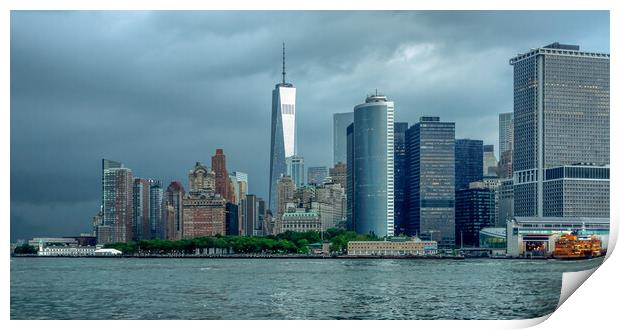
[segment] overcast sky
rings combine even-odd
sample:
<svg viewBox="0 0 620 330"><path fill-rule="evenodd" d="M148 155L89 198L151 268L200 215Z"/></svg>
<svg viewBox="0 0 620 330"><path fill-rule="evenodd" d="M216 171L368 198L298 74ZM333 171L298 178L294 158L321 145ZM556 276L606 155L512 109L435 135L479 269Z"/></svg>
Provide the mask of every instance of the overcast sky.
<svg viewBox="0 0 620 330"><path fill-rule="evenodd" d="M331 122L333 113L350 111L376 88L395 103L397 121L417 122L421 115L437 115L456 124L456 137L480 139L498 146L498 113L512 111L512 68L507 62L512 55L556 41L581 45L583 50L609 52L609 14L605 12L190 12L11 12L11 239L79 234L91 230L91 219L100 208L100 158L122 161L137 177L161 178L166 186L173 179L187 184L187 173L197 160L209 164L216 148L224 148L229 170L249 173L249 192L267 198L271 103L271 91L281 78L281 43L287 42L287 79L297 87L298 153L305 157L306 166L332 165Z"/></svg>

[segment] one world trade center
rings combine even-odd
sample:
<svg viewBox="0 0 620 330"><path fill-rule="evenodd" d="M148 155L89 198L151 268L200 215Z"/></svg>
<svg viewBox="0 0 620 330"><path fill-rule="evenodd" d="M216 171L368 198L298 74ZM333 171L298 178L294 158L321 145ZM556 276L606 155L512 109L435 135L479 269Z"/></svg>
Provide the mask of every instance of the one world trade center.
<svg viewBox="0 0 620 330"><path fill-rule="evenodd" d="M285 49L283 43L283 57L282 82L275 85L272 95L271 139L270 162L269 208L273 213L276 209L277 201L277 182L279 178L287 173L286 164L286 158L296 154L295 110L296 90L291 83L286 82L285 59Z"/></svg>

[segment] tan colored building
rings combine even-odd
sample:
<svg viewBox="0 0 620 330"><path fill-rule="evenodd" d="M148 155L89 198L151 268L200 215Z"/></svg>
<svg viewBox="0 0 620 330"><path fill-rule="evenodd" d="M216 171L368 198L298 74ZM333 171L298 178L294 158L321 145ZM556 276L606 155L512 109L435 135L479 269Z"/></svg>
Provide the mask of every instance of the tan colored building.
<svg viewBox="0 0 620 330"><path fill-rule="evenodd" d="M329 169L329 176L331 177L332 183L336 184L340 184L340 185L346 192L346 173L347 165L341 162L336 163L334 167Z"/></svg>
<svg viewBox="0 0 620 330"><path fill-rule="evenodd" d="M347 247L348 255L359 255L366 256L370 255L383 256L399 256L416 255L420 256L427 255L433 255L437 254L437 241L423 241L416 237L409 240L376 241L349 241Z"/></svg>
<svg viewBox="0 0 620 330"><path fill-rule="evenodd" d="M283 176L278 179L277 184L277 199L278 197L277 204L276 217L280 219L282 215L285 211L286 205L289 202L293 200L295 192L295 184L290 176Z"/></svg>
<svg viewBox="0 0 620 330"><path fill-rule="evenodd" d="M195 166L189 173L188 179L189 183L189 191L194 193L207 192L211 192L215 191L215 173L200 162L196 162Z"/></svg>

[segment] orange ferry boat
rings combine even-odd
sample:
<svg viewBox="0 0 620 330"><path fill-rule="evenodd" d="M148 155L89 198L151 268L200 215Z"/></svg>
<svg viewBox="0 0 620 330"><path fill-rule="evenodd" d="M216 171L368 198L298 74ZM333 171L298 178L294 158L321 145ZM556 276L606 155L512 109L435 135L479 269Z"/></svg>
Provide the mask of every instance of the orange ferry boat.
<svg viewBox="0 0 620 330"><path fill-rule="evenodd" d="M555 243L555 247L553 257L559 259L584 259L602 256L602 245L601 241L598 237L591 235L590 236L569 234L563 234Z"/></svg>

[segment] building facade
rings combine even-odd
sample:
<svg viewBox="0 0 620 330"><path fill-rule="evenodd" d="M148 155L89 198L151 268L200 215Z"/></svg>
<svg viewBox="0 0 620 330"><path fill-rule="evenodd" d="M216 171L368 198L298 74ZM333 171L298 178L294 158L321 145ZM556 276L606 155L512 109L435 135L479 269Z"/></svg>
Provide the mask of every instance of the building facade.
<svg viewBox="0 0 620 330"><path fill-rule="evenodd" d="M184 208L183 203L183 199L185 195L185 191L181 183L177 181L174 181L170 183L165 192L164 199L164 214L166 217L164 221L166 229L165 236L168 240L177 240L183 238L183 214ZM192 186L191 179L190 180L190 187ZM169 208L172 208L172 213L170 212ZM169 225L172 224L172 227Z"/></svg>
<svg viewBox="0 0 620 330"><path fill-rule="evenodd" d="M530 50L511 59L510 63L514 69L514 149L513 160L514 182L514 216L544 216L544 177L545 169L580 163L592 163L598 165L609 165L609 126L610 104L609 94L610 54L580 51L579 46L554 43L543 47Z"/></svg>
<svg viewBox="0 0 620 330"><path fill-rule="evenodd" d="M394 103L390 101L383 95L373 95L366 98L365 103L355 106L354 111L353 136L351 154L346 156L353 161L351 177L348 181L353 189L349 205L353 209L347 213L353 215L352 223L356 232L366 234L371 233L381 237L394 235Z"/></svg>
<svg viewBox="0 0 620 330"><path fill-rule="evenodd" d="M328 175L328 168L324 166L317 166L315 167L308 167L307 174L307 183L313 185L318 185L323 184L325 180Z"/></svg>
<svg viewBox="0 0 620 330"><path fill-rule="evenodd" d="M103 159L103 202L102 206L103 218L103 225L109 229L109 232L102 236L108 236L109 243L126 242L133 240L133 177L131 169L125 168L122 164ZM119 164L121 167L113 167ZM102 231L107 231L103 227Z"/></svg>
<svg viewBox="0 0 620 330"><path fill-rule="evenodd" d="M454 247L455 221L454 217L455 175L455 124L451 122L441 122L439 117L421 117L420 122L410 127L407 132L406 139L409 178L408 183L407 207L409 214L409 231L408 235L436 241L442 247Z"/></svg>
<svg viewBox="0 0 620 330"><path fill-rule="evenodd" d="M216 149L216 154L212 158L212 170L214 174L215 188L215 192L221 195L225 199L230 202L236 203L236 198L234 189L226 167L226 157L222 149Z"/></svg>
<svg viewBox="0 0 620 330"><path fill-rule="evenodd" d="M133 186L133 230L134 240L147 240L151 238L150 207L150 182L148 179L140 178L135 178Z"/></svg>
<svg viewBox="0 0 620 330"><path fill-rule="evenodd" d="M348 126L353 122L353 112L348 112L344 113L337 113L333 115L333 164L341 163L346 164L347 162L347 143L346 139L347 133L346 131Z"/></svg>
<svg viewBox="0 0 620 330"><path fill-rule="evenodd" d="M284 46L283 48L283 61L282 82L277 84L272 93L271 141L270 148L270 174L269 197L269 210L275 210L277 202L277 181L280 176L286 174L286 158L296 155L296 143L295 118L296 90L291 83L286 83L285 59Z"/></svg>
<svg viewBox="0 0 620 330"><path fill-rule="evenodd" d="M482 229L486 227L491 227L495 225L495 191L488 188L473 188L471 189L464 189L456 191L455 196L455 226L456 246L472 247L479 245L479 234Z"/></svg>
<svg viewBox="0 0 620 330"><path fill-rule="evenodd" d="M499 154L501 159L501 155L508 150L512 150L514 143L514 130L513 115L512 111L507 113L499 113Z"/></svg>
<svg viewBox="0 0 620 330"><path fill-rule="evenodd" d="M609 165L601 166L583 165L569 165L545 169L543 188L543 216L548 217L585 217L608 218L610 215L610 170Z"/></svg>
<svg viewBox="0 0 620 330"><path fill-rule="evenodd" d="M471 182L482 180L483 176L483 140L461 139L457 139L455 142L455 191L463 189L468 189Z"/></svg>
<svg viewBox="0 0 620 330"><path fill-rule="evenodd" d="M409 240L385 241L349 241L347 247L347 254L355 256L417 256L436 255L438 250L437 242L433 241L424 241L416 237Z"/></svg>
<svg viewBox="0 0 620 330"><path fill-rule="evenodd" d="M407 222L406 196L407 178L407 165L405 136L408 128L408 122L396 122L394 125L394 235L403 234L407 232L406 226Z"/></svg>
<svg viewBox="0 0 620 330"><path fill-rule="evenodd" d="M331 180L332 183L338 184L345 189L345 193L346 192L347 184L347 165L341 162L336 163L334 167L329 169L329 176Z"/></svg>
<svg viewBox="0 0 620 330"><path fill-rule="evenodd" d="M159 180L155 180L151 179L149 183L149 218L151 226L150 230L151 232L150 237L153 239L164 239L165 237L164 208L164 191Z"/></svg>
<svg viewBox="0 0 620 330"><path fill-rule="evenodd" d="M302 187L305 183L305 171L304 158L298 155L294 155L286 158L286 175L290 177L293 181L296 187Z"/></svg>
<svg viewBox="0 0 620 330"><path fill-rule="evenodd" d="M483 145L483 177L496 177L498 169L498 161L495 155L494 150L494 145Z"/></svg>

